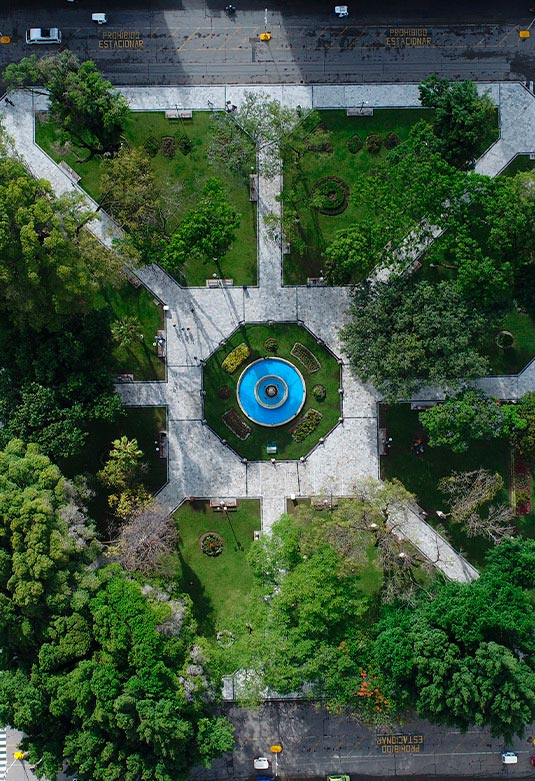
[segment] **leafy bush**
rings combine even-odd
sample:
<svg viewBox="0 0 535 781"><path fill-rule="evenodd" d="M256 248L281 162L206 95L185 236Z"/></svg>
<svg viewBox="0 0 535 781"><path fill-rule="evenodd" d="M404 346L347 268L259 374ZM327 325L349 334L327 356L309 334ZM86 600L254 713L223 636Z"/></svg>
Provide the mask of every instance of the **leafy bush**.
<svg viewBox="0 0 535 781"><path fill-rule="evenodd" d="M363 146L363 142L358 134L354 134L354 135L350 137L347 141L347 148L351 154L355 154L361 150Z"/></svg>
<svg viewBox="0 0 535 781"><path fill-rule="evenodd" d="M144 142L143 146L146 152L149 157L154 158L157 154L160 148L160 143L154 136L149 136Z"/></svg>
<svg viewBox="0 0 535 781"><path fill-rule="evenodd" d="M184 135L178 138L178 146L181 152L186 156L192 151L194 144L189 136Z"/></svg>
<svg viewBox="0 0 535 781"><path fill-rule="evenodd" d="M278 351L279 345L278 341L274 338L271 337L266 339L264 343L264 347L268 352L275 353Z"/></svg>
<svg viewBox="0 0 535 781"><path fill-rule="evenodd" d="M337 215L342 213L348 206L349 188L346 182L337 177L324 177L317 182L313 189L313 194L316 200L318 210L322 213L328 215Z"/></svg>
<svg viewBox="0 0 535 781"><path fill-rule="evenodd" d="M384 140L384 145L387 150L390 150L397 146L401 143L401 140L397 134L390 132Z"/></svg>
<svg viewBox="0 0 535 781"><path fill-rule="evenodd" d="M317 401L323 401L326 397L326 389L324 385L319 384L312 387L312 394Z"/></svg>
<svg viewBox="0 0 535 781"><path fill-rule="evenodd" d="M368 135L366 139L365 144L367 151L373 154L376 154L380 151L383 141L381 137L378 133L373 133Z"/></svg>
<svg viewBox="0 0 535 781"><path fill-rule="evenodd" d="M229 353L223 361L222 364L222 369L232 375L237 369L251 354L249 347L245 343L241 343Z"/></svg>
<svg viewBox="0 0 535 781"><path fill-rule="evenodd" d="M162 137L161 146L162 155L165 157L172 158L176 155L176 138L172 136L168 137Z"/></svg>
<svg viewBox="0 0 535 781"><path fill-rule="evenodd" d="M304 416L291 431L292 438L297 442L301 442L316 429L323 417L321 413L314 409L309 409Z"/></svg>

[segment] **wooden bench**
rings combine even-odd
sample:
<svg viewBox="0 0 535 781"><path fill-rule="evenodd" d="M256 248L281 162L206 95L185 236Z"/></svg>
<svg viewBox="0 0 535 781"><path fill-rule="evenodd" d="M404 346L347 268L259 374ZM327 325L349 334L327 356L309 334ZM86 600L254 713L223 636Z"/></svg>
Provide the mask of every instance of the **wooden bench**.
<svg viewBox="0 0 535 781"><path fill-rule="evenodd" d="M324 278L322 277L313 277L315 278L308 277L307 280L307 286L314 286L312 287L320 286L324 286Z"/></svg>
<svg viewBox="0 0 535 781"><path fill-rule="evenodd" d="M346 114L348 117L357 116L373 116L374 111L372 108L356 107L347 108Z"/></svg>
<svg viewBox="0 0 535 781"><path fill-rule="evenodd" d="M258 202L258 174L250 174L249 180L250 198L250 202Z"/></svg>
<svg viewBox="0 0 535 781"><path fill-rule="evenodd" d="M318 510L329 509L334 509L338 507L338 501L333 497L331 498L311 498L311 505L314 509Z"/></svg>
<svg viewBox="0 0 535 781"><path fill-rule="evenodd" d="M59 163L59 167L76 183L80 181L81 177L82 176L78 175L67 162L63 160Z"/></svg>
<svg viewBox="0 0 535 781"><path fill-rule="evenodd" d="M206 279L206 287L210 288L227 287L233 287L233 279L231 278L220 279L220 278Z"/></svg>
<svg viewBox="0 0 535 781"><path fill-rule="evenodd" d="M192 119L192 110L169 110L165 111L165 115L166 119L174 120L183 119Z"/></svg>
<svg viewBox="0 0 535 781"><path fill-rule="evenodd" d="M165 335L163 330L158 330L156 340L157 353L158 357L163 358L166 356L166 344Z"/></svg>
<svg viewBox="0 0 535 781"><path fill-rule="evenodd" d="M238 506L238 502L236 498L231 498L227 499L211 499L209 503L210 509L216 512L229 511L236 511Z"/></svg>
<svg viewBox="0 0 535 781"><path fill-rule="evenodd" d="M123 374L120 374L116 376L116 382L122 383L127 382L133 382L134 380L133 374L127 373Z"/></svg>
<svg viewBox="0 0 535 781"><path fill-rule="evenodd" d="M160 431L158 435L158 450L160 458L168 458L168 442L167 435L166 431Z"/></svg>

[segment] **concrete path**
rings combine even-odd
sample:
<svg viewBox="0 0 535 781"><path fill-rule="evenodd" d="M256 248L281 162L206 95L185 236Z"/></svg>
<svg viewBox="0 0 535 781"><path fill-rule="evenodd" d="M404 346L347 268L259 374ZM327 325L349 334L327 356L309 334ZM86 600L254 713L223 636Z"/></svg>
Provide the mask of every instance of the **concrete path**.
<svg viewBox="0 0 535 781"><path fill-rule="evenodd" d="M378 394L355 380L341 353L339 330L350 300L347 288L282 287L282 242L266 230L263 215L280 213L281 178L260 177L258 209L258 288L182 288L157 265L139 269L139 277L147 288L170 309L166 312L167 382L122 383L116 387L126 406L166 406L168 419L169 479L158 498L169 510L178 506L185 497L257 497L262 499L262 529L267 532L285 509L285 497L322 495L347 496L360 476L379 477L377 410ZM294 462L243 462L203 422L201 364L240 323L270 320L301 322L321 338L342 362L342 410L340 424L305 460ZM122 88L133 110L160 110L175 107L200 110L223 109L227 100L238 105L246 91L261 92L288 105L323 108L350 107L366 104L370 107L419 107L417 85L287 86L259 87L251 86L231 87ZM479 85L480 91L489 91L500 108L501 139L478 162L478 171L494 175L517 153L535 151L535 140L531 141L530 130L535 124L535 100L520 84ZM58 194L81 189L34 143L33 112L47 109L46 96L18 91L12 96L15 107L2 106L3 121L17 151L34 175L48 179ZM397 521L398 532L407 538L449 578L464 581L477 577L476 571L414 512ZM486 391L503 398L514 398L535 386L535 367L529 367L516 378L483 378L480 384ZM102 211L89 228L107 247L118 230ZM430 389L419 394L421 399L441 398L439 390ZM97 205L88 198L91 209Z"/></svg>

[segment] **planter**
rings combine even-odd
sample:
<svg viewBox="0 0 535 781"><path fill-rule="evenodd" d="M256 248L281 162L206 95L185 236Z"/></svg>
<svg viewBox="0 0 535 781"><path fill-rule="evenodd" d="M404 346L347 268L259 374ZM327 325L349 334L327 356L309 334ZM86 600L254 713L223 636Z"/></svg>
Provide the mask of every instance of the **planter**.
<svg viewBox="0 0 535 781"><path fill-rule="evenodd" d="M514 346L515 342L515 338L512 332L505 330L500 330L496 336L496 344L500 349L505 350L510 349Z"/></svg>
<svg viewBox="0 0 535 781"><path fill-rule="evenodd" d="M207 532L200 537L199 544L202 553L210 557L215 558L222 554L223 550L223 538L216 532Z"/></svg>

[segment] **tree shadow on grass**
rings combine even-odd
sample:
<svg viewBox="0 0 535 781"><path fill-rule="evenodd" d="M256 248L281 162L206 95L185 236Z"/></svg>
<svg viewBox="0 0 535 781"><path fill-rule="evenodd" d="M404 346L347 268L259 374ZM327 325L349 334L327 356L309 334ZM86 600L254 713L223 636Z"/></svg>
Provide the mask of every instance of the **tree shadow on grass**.
<svg viewBox="0 0 535 781"><path fill-rule="evenodd" d="M180 589L191 597L193 605L193 615L203 635L210 637L215 637L215 615L211 600L207 596L202 583L198 576L186 561L179 547L178 554L181 567L181 576L179 584Z"/></svg>

